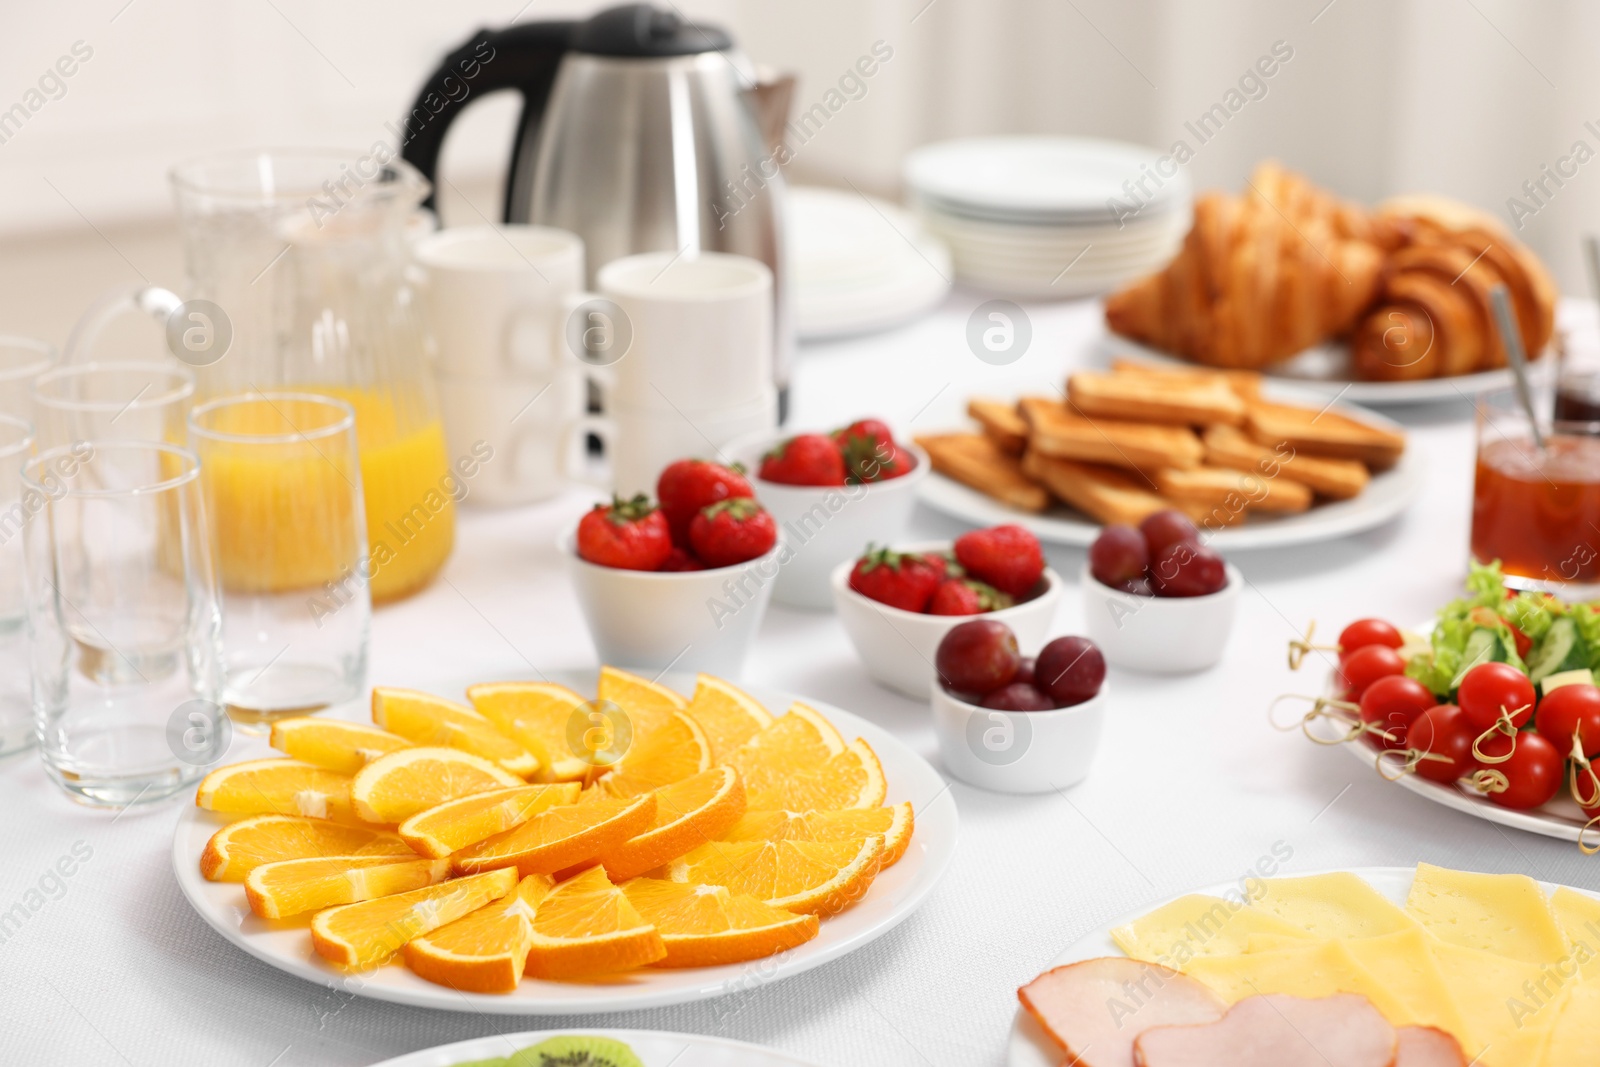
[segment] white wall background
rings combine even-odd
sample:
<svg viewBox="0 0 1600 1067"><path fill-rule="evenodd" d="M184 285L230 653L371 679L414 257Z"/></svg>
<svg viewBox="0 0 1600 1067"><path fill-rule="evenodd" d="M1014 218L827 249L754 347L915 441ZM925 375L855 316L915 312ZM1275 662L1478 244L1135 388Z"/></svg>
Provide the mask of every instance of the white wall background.
<svg viewBox="0 0 1600 1067"><path fill-rule="evenodd" d="M1600 6L1571 0L748 0L683 0L682 11L728 25L755 60L800 73L797 105L808 106L878 39L895 48L894 58L797 158L793 176L895 194L900 160L916 144L957 134L1028 131L1092 134L1167 145L1279 40L1295 55L1190 164L1197 186L1239 187L1255 160L1274 155L1345 194L1366 200L1420 188L1461 197L1506 216L1506 200L1581 139L1599 152L1600 106ZM69 239L158 223L170 212L164 175L172 161L216 148L273 144L369 144L399 114L439 55L480 25L569 15L597 5L559 0L387 0L101 0L56 4L0 0L0 111L23 101L45 73L80 40L94 55L0 147L0 256L24 234ZM445 168L473 205L446 204L456 218L496 214L499 166L508 150L514 102L505 97L480 104L450 140ZM1520 234L1551 261L1567 290L1582 287L1576 236L1600 228L1600 161L1587 165L1528 220Z"/></svg>

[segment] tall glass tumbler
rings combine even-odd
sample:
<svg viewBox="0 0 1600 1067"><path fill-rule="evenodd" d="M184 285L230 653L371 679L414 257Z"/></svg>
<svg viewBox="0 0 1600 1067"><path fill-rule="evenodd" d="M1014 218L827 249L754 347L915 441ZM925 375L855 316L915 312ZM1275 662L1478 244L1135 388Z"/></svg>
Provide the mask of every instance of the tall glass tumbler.
<svg viewBox="0 0 1600 1067"><path fill-rule="evenodd" d="M30 422L0 414L0 756L32 746L35 737L31 701L30 668L22 578L22 526L32 517L21 505L21 468L33 451L33 432Z"/></svg>
<svg viewBox="0 0 1600 1067"><path fill-rule="evenodd" d="M194 372L175 363L146 362L84 363L60 367L40 375L33 383L32 396L36 436L41 450L83 441L134 441L163 442L181 446L185 440L185 419L193 399L195 384Z"/></svg>
<svg viewBox="0 0 1600 1067"><path fill-rule="evenodd" d="M189 418L190 442L199 459L207 507L215 532L224 603L225 704L232 721L246 731L263 730L278 718L312 713L358 696L364 687L371 608L371 576L354 408L346 402L315 394L257 392L214 399L195 408Z"/></svg>
<svg viewBox="0 0 1600 1067"><path fill-rule="evenodd" d="M0 336L0 414L23 419L31 419L31 388L35 379L55 366L58 358L55 348L42 341L16 336Z"/></svg>
<svg viewBox="0 0 1600 1067"><path fill-rule="evenodd" d="M42 452L23 467L22 507L33 515L22 525L35 724L46 772L76 798L90 804L115 807L160 799L194 784L225 746L179 744L196 722L216 724L221 688L221 620L214 561L195 455L177 446L149 442L85 441Z"/></svg>

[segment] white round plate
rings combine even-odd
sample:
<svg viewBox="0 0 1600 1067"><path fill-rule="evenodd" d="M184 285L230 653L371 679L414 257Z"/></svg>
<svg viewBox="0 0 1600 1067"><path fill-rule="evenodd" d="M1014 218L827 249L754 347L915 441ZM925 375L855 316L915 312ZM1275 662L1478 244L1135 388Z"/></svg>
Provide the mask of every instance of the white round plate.
<svg viewBox="0 0 1600 1067"><path fill-rule="evenodd" d="M560 1036L589 1036L610 1038L627 1044L647 1067L813 1067L817 1065L761 1046L721 1038L656 1031L571 1029L567 1030L529 1031L476 1038L419 1051L385 1061L373 1067L454 1067L487 1059L507 1057L514 1052Z"/></svg>
<svg viewBox="0 0 1600 1067"><path fill-rule="evenodd" d="M942 239L928 232L919 220L895 205L854 194L798 186L789 190L787 201L796 331L802 340L818 340L886 329L917 317L939 303L949 291L952 272L950 251Z"/></svg>
<svg viewBox="0 0 1600 1067"><path fill-rule="evenodd" d="M913 839L903 859L876 879L865 897L850 909L823 921L818 937L782 956L720 967L636 971L604 981L566 983L524 979L517 991L503 995L463 993L423 980L396 962L357 976L326 963L312 948L307 922L271 924L252 915L240 884L206 881L199 873L199 860L209 836L228 821L191 806L178 821L173 848L173 868L183 894L206 922L242 950L293 976L364 997L422 1007L489 1014L562 1015L645 1009L715 998L744 989L755 975L764 982L798 974L853 952L893 929L920 906L945 872L957 846L957 809L946 783L929 764L888 731L847 711L785 692L754 686L746 691L778 715L798 698L828 717L846 737L863 737L879 755L888 784L888 803L911 801L916 821ZM552 672L548 678L587 694L594 691L594 673ZM665 675L661 682L685 694L693 690L693 675ZM240 752L239 759L277 754L262 747L260 752Z"/></svg>
<svg viewBox="0 0 1600 1067"><path fill-rule="evenodd" d="M1400 515L1415 499L1422 487L1425 463L1415 448L1408 447L1395 467L1374 475L1363 492L1350 500L1320 502L1300 514L1248 516L1243 523L1213 531L1206 543L1219 552L1286 547L1329 540L1377 527ZM929 507L978 527L1007 523L1024 526L1045 542L1080 547L1091 545L1102 526L1084 514L1060 506L1042 514L1024 513L935 472L925 479L918 498ZM1403 429L1398 423L1374 412L1351 405L1335 404L1329 409L1394 431ZM1289 403L1316 404L1319 400L1303 391L1266 383L1265 396Z"/></svg>
<svg viewBox="0 0 1600 1067"><path fill-rule="evenodd" d="M1161 158L1159 150L1116 141L1050 136L1004 136L956 139L925 146L908 155L904 169L907 186L919 196L971 214L1044 222L1086 218L1109 218L1108 199L1129 200L1123 183L1138 180ZM1190 198L1188 178L1181 169L1154 191L1150 210Z"/></svg>
<svg viewBox="0 0 1600 1067"><path fill-rule="evenodd" d="M1508 388L1513 384L1512 371L1505 368L1451 377L1393 382L1357 381L1348 378L1349 348L1343 342L1318 345L1264 372L1268 378L1281 380L1325 397L1335 395L1354 403L1387 406L1472 402L1480 393ZM1196 364L1106 331L1099 344L1109 357L1126 357L1153 364L1191 368ZM1536 376L1542 376L1556 361L1544 357L1532 365Z"/></svg>
<svg viewBox="0 0 1600 1067"><path fill-rule="evenodd" d="M1155 903L1124 916L1076 942L1050 963L1044 970L1090 959L1124 955L1109 935L1111 930L1129 923L1180 897L1195 894L1239 897L1239 882L1230 882L1195 890ZM1056 1067L1061 1062L1063 1053L1026 1011L1018 1007L1009 1039L1007 1067ZM1414 875L1414 868L1394 867L1369 867L1348 869L1394 903L1403 906L1408 896ZM1561 887L1557 884L1541 882L1541 886L1548 895ZM1589 896L1598 895L1588 891L1568 887Z"/></svg>

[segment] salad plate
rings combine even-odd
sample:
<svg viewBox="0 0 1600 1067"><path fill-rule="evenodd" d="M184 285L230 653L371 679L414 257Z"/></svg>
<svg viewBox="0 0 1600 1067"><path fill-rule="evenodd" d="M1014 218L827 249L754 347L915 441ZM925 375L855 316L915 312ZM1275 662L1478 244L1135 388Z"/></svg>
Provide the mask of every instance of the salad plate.
<svg viewBox="0 0 1600 1067"><path fill-rule="evenodd" d="M581 1029L554 1031L527 1031L476 1038L422 1050L387 1060L373 1067L485 1067L516 1052L555 1038L568 1037L607 1039L625 1044L645 1067L817 1067L813 1063L761 1046L723 1038L691 1034L621 1029Z"/></svg>
<svg viewBox="0 0 1600 1067"><path fill-rule="evenodd" d="M888 786L887 803L911 802L916 826L906 855L876 878L861 901L824 921L817 937L780 955L724 966L675 969L644 969L602 979L580 982L547 981L526 977L514 992L503 994L466 993L426 981L396 961L359 973L332 966L314 951L306 922L265 921L251 912L239 883L207 881L200 872L200 858L208 840L227 820L192 806L178 820L172 848L173 870L181 890L200 918L238 948L287 974L362 997L420 1007L485 1014L570 1015L653 1008L721 997L796 975L856 951L895 928L917 910L943 877L955 852L958 815L948 785L933 767L887 730L850 712L787 692L752 685L745 691L777 714L799 699L829 719L846 738L861 737L877 752ZM581 693L593 693L595 678L588 672L549 672L544 680L564 684ZM695 676L667 674L658 680L681 693L693 692ZM229 752L230 760L280 755L256 740L252 748Z"/></svg>

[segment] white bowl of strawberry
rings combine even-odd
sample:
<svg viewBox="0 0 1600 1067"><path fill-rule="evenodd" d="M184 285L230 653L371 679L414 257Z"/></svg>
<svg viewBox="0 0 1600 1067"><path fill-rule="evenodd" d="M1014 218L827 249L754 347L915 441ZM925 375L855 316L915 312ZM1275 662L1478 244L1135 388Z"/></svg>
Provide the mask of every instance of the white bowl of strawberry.
<svg viewBox="0 0 1600 1067"><path fill-rule="evenodd" d="M868 417L828 434L810 433L780 437L768 435L736 442L729 451L750 471L757 495L772 513L788 550L773 596L777 602L794 607L825 609L832 605L827 579L838 564L852 558L868 539L891 542L903 534L915 502L917 488L930 469L928 455L915 445L897 441L886 423Z"/></svg>
<svg viewBox="0 0 1600 1067"><path fill-rule="evenodd" d="M772 516L758 502L741 472L706 460L681 460L668 466L657 482L659 505L643 495L596 504L560 542L574 587L601 661L625 667L697 671L738 677L770 599L783 551Z"/></svg>
<svg viewBox="0 0 1600 1067"><path fill-rule="evenodd" d="M1137 528L1125 525L1106 525L1091 546L1082 576L1085 627L1113 667L1146 673L1167 674L1200 671L1220 662L1230 634L1243 581L1240 571L1202 543L1198 530L1184 514L1170 509L1148 516Z"/></svg>
<svg viewBox="0 0 1600 1067"><path fill-rule="evenodd" d="M881 684L915 698L924 699L934 686L934 657L941 640L955 626L977 614L1009 625L1025 645L1039 645L1054 619L1063 582L1045 563L1037 538L1022 527L1007 525L965 533L953 543L929 542L882 548L870 545L861 557L838 564L829 580L838 615L870 677Z"/></svg>

